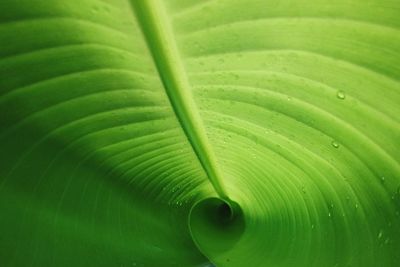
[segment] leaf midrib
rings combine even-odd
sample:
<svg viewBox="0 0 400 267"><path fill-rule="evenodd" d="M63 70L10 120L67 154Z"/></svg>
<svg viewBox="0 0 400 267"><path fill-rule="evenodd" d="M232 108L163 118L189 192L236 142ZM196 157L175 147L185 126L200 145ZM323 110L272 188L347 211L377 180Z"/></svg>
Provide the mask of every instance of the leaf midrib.
<svg viewBox="0 0 400 267"><path fill-rule="evenodd" d="M160 76L164 87L176 116L186 135L208 178L218 195L222 198L228 200L228 197L223 184L222 174L218 168L216 158L207 137L205 129L192 94L191 87L185 69L181 60L179 51L174 36L173 31L167 16L164 3L158 0L150 0L146 1L130 1L139 24Z"/></svg>

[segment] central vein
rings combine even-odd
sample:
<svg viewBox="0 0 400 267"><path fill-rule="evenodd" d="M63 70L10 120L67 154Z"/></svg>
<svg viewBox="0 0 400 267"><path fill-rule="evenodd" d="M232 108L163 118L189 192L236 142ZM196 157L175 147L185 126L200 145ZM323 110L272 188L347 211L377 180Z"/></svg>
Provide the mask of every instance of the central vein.
<svg viewBox="0 0 400 267"><path fill-rule="evenodd" d="M192 95L191 89L174 37L171 25L167 17L163 1L153 0L131 0L140 25L149 47L168 96L177 117L182 127L210 181L219 196L224 199L228 199L223 184L222 175L216 165L216 158L210 145L200 116Z"/></svg>

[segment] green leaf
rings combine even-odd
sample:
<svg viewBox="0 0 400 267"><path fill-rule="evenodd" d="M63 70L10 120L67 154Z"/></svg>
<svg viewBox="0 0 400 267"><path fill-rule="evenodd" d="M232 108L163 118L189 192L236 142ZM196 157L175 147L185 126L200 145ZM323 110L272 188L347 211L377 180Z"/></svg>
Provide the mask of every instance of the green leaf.
<svg viewBox="0 0 400 267"><path fill-rule="evenodd" d="M285 0L281 1L241 0L196 1L192 0L68 0L2 0L0 8L0 266L202 266L318 266L398 266L400 243L400 3L395 0Z"/></svg>

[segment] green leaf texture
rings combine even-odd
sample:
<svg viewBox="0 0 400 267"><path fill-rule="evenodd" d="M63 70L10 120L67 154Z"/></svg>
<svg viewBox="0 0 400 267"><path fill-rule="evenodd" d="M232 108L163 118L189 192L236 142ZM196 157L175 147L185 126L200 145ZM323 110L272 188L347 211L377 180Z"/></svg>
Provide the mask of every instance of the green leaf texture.
<svg viewBox="0 0 400 267"><path fill-rule="evenodd" d="M0 266L158 266L345 267L397 267L400 260L400 2L396 0L131 0L1 0L0 5Z"/></svg>

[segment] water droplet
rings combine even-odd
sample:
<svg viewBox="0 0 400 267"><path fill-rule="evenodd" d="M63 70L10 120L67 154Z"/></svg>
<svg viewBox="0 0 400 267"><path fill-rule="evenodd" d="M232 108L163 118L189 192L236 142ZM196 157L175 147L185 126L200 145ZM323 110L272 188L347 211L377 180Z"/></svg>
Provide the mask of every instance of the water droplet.
<svg viewBox="0 0 400 267"><path fill-rule="evenodd" d="M173 193L177 192L180 188L181 187L175 187L172 189L172 193Z"/></svg>
<svg viewBox="0 0 400 267"><path fill-rule="evenodd" d="M339 144L337 141L333 140L331 143L331 145L335 148L339 148L340 145Z"/></svg>
<svg viewBox="0 0 400 267"><path fill-rule="evenodd" d="M311 228L314 229L315 227L314 223L313 225L312 223Z"/></svg>
<svg viewBox="0 0 400 267"><path fill-rule="evenodd" d="M337 96L336 94L337 98L338 98L342 100L345 99L346 96L344 91L340 90L337 92Z"/></svg>
<svg viewBox="0 0 400 267"><path fill-rule="evenodd" d="M330 211L329 213L328 211L328 217L331 217L332 216Z"/></svg>
<svg viewBox="0 0 400 267"><path fill-rule="evenodd" d="M383 235L383 231L381 229L378 234L378 239L381 239Z"/></svg>
<svg viewBox="0 0 400 267"><path fill-rule="evenodd" d="M357 210L359 206L356 202L355 207Z"/></svg>
<svg viewBox="0 0 400 267"><path fill-rule="evenodd" d="M384 183L385 181L385 177L383 175L381 178L381 182Z"/></svg>

